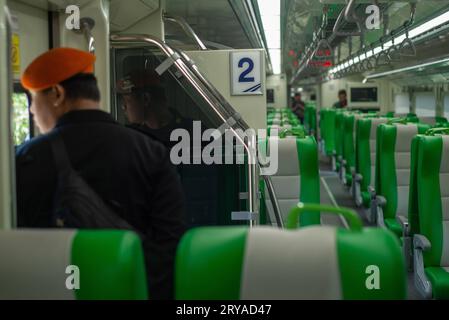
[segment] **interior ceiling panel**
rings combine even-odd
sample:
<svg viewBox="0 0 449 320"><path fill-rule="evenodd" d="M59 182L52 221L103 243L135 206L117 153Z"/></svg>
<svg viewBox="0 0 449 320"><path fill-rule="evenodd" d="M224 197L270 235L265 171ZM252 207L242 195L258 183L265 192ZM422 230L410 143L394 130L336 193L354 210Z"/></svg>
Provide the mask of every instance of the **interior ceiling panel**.
<svg viewBox="0 0 449 320"><path fill-rule="evenodd" d="M322 2L329 4L329 14L328 25L326 31L326 37L329 37L332 31L338 15L344 7L344 1L325 0L320 2L315 0L283 0L284 4L283 21L283 55L284 69L289 77L300 67L297 62L301 60L301 55L305 48L312 42L314 33L319 27L321 23L324 5ZM403 25L410 18L410 8L409 1L385 1L381 1L383 15L389 16L387 33ZM433 0L418 1L415 21L416 25L428 19L433 15L448 7L449 1ZM345 59L349 54L349 47L347 38L338 37L331 43L334 48L341 43L341 48L342 58ZM317 68L308 68L301 78L317 75L323 71ZM433 54L432 51L427 50L426 45L420 45L417 49L422 52L418 56L425 58ZM357 10L362 12L367 4L372 3L372 1L368 1L356 0ZM352 37L353 52L359 50L360 46L360 37ZM374 36L370 41L366 40L366 45L379 39L381 33ZM334 49L334 54L338 51Z"/></svg>
<svg viewBox="0 0 449 320"><path fill-rule="evenodd" d="M228 0L167 0L166 5L166 10L168 14L181 16L186 19L189 24L203 41L218 43L230 47L238 49L247 48L252 48L251 44ZM186 38L182 30L171 23L166 23L166 32L168 37L173 37L187 42L191 39Z"/></svg>

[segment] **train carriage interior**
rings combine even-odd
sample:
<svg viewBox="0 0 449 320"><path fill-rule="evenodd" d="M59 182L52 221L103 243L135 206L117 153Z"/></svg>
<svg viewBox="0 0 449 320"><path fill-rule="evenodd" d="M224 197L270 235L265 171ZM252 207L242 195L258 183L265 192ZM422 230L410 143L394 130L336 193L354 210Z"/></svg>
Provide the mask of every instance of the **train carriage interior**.
<svg viewBox="0 0 449 320"><path fill-rule="evenodd" d="M140 233L108 226L77 227L20 225L21 162L17 160L19 150L48 134L40 129L31 108L35 93L24 85L24 72L39 56L57 48L72 48L96 56L94 71L101 97L99 107L119 125L162 143L182 187L185 207L183 223L186 229L176 246L172 265L172 300L449 300L449 0L31 0L0 0L0 300L147 300L159 296L148 287L153 275L147 271L150 260ZM134 78L131 86L154 89L140 96L162 104L143 112L142 120L132 121L127 83ZM146 121L152 117L173 117L173 126L153 129ZM43 199L57 197L56 190L41 190ZM123 148L117 139L116 150Z"/></svg>

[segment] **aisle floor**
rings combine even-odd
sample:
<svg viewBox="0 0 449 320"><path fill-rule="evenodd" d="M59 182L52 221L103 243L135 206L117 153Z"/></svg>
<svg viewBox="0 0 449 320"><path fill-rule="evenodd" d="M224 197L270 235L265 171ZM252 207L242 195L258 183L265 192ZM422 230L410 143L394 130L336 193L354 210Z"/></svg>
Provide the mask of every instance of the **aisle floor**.
<svg viewBox="0 0 449 320"><path fill-rule="evenodd" d="M321 203L323 204L352 209L358 213L363 222L366 227L373 226L366 220L366 213L364 209L357 208L354 201L349 188L343 185L340 180L338 174L332 171L330 159L320 156L320 176L321 198ZM323 225L330 225L348 228L348 225L344 218L340 216L326 214L322 214L322 221ZM417 300L421 299L419 294L416 290L414 284L413 273L408 273L408 300Z"/></svg>

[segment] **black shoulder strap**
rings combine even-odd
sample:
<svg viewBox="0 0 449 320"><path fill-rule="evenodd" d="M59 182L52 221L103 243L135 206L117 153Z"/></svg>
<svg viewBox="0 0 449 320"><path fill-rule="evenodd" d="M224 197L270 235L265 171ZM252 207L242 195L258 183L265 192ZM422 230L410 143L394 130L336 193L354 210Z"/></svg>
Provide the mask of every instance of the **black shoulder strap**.
<svg viewBox="0 0 449 320"><path fill-rule="evenodd" d="M51 147L54 160L59 173L66 173L72 170L72 166L68 156L67 152L61 133L57 131L51 135L50 138Z"/></svg>

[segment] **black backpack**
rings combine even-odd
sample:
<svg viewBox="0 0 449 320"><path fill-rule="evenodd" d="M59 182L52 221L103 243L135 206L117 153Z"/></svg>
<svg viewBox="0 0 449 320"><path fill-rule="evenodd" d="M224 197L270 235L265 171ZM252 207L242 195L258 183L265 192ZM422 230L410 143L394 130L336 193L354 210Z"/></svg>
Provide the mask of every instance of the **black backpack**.
<svg viewBox="0 0 449 320"><path fill-rule="evenodd" d="M54 227L60 228L83 229L116 229L131 230L137 233L142 237L142 235L108 205L86 182L73 168L68 157L64 142L60 133L57 132L50 137L51 147L58 174L58 179L56 193L54 199L52 217L52 223Z"/></svg>

